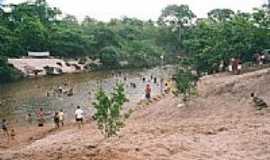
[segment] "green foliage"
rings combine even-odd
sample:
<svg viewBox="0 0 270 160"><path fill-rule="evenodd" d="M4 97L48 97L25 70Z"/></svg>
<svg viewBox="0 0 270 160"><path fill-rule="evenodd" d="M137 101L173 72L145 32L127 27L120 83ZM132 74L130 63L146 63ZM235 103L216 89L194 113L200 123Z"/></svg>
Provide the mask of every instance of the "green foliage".
<svg viewBox="0 0 270 160"><path fill-rule="evenodd" d="M262 10L255 10L253 14L239 12L234 14L230 11L225 10L215 10L211 12L209 19L201 19L192 29L189 33L190 34L188 38L184 40L184 45L186 50L189 54L192 61L193 67L199 72L207 72L211 73L216 70L221 60L228 64L230 58L235 57L240 57L242 61L251 61L255 52L270 47L270 39L269 35L270 33L269 29L265 29L265 24L261 22L266 20L270 15L268 11L263 14L257 12L262 12ZM213 17L217 19L213 21Z"/></svg>
<svg viewBox="0 0 270 160"><path fill-rule="evenodd" d="M173 25L178 25L182 26L186 25L191 24L192 19L196 17L196 16L190 9L188 5L168 5L164 10L163 8L162 13L160 17L159 18L160 23L167 23Z"/></svg>
<svg viewBox="0 0 270 160"><path fill-rule="evenodd" d="M217 68L220 61L224 61L226 65L231 57L240 57L244 62L252 60L254 52L264 49L270 48L270 8L266 6L254 9L252 13L236 12L236 13L229 9L215 9L209 12L207 18L197 18L188 5L169 5L163 9L157 23L151 20L143 21L136 18L123 17L122 19L113 19L109 22L102 22L89 17L85 17L81 24L73 15L68 15L64 16L59 9L51 7L47 4L46 0L38 0L34 1L29 1L15 5L12 5L10 13L4 7L0 7L0 56L5 57L20 57L26 55L28 51L50 51L53 56L69 58L78 57L83 57L100 58L103 63L102 68L119 68L119 61L127 61L130 67L147 67L160 64L160 55L164 55L165 61L172 60L177 61L176 56L189 57L191 66L199 72L214 72Z"/></svg>
<svg viewBox="0 0 270 160"><path fill-rule="evenodd" d="M21 24L16 28L15 33L16 31L19 35L19 41L21 44L21 46L24 50L24 52L31 51L43 51L47 49L48 39L48 33L46 27L41 23L40 19L36 18L34 18L26 17L24 23Z"/></svg>
<svg viewBox="0 0 270 160"><path fill-rule="evenodd" d="M158 22L162 28L161 27L161 32L163 32L164 33L160 35L160 43L166 50L170 52L175 53L183 52L183 40L185 37L184 33L187 33L188 27L192 25L192 21L196 16L190 9L188 5L170 5L163 9L160 17L159 18ZM165 46L161 44L164 42Z"/></svg>
<svg viewBox="0 0 270 160"><path fill-rule="evenodd" d="M95 115L97 122L99 128L106 137L110 137L117 134L117 133L124 124L122 114L121 116L122 107L126 100L124 88L123 84L117 84L115 88L114 87L114 92L109 96L106 94L104 90L100 89L96 94L96 100L93 104L96 110L96 114Z"/></svg>
<svg viewBox="0 0 270 160"><path fill-rule="evenodd" d="M18 72L12 68L13 67L8 66L6 58L0 56L0 83L3 83L13 81L19 78L20 78L20 74L16 73Z"/></svg>
<svg viewBox="0 0 270 160"><path fill-rule="evenodd" d="M119 51L115 48L111 46L109 47L107 47L103 48L99 54L99 57L102 64L107 67L110 68L119 66L119 59L120 55Z"/></svg>
<svg viewBox="0 0 270 160"><path fill-rule="evenodd" d="M224 21L231 20L232 16L233 18L234 13L235 12L229 9L213 9L215 10L211 10L208 14L208 18L213 21L216 22L220 22Z"/></svg>
<svg viewBox="0 0 270 160"><path fill-rule="evenodd" d="M182 68L182 67L177 70L176 79L176 86L177 90L176 94L182 94L183 96L183 100L184 102L187 101L187 100L190 95L193 88L195 87L197 78L196 76L192 74L191 70L187 68Z"/></svg>

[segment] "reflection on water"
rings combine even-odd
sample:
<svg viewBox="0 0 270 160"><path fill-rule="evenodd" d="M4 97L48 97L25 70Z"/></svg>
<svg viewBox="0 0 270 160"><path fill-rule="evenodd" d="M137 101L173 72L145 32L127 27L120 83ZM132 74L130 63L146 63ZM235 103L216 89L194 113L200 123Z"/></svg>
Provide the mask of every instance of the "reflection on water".
<svg viewBox="0 0 270 160"><path fill-rule="evenodd" d="M88 116L94 112L92 105L92 103L95 97L95 93L100 84L106 91L111 92L114 86L117 81L122 81L125 85L126 92L130 102L125 104L125 108L133 107L138 101L144 97L144 88L147 82L142 82L142 76L149 80L151 75L158 78L158 83L161 76L165 78L171 76L174 71L173 67L168 66L164 69L157 68L146 70L125 70L120 72L123 74L119 77L117 73L120 71L107 71L86 73L74 74L66 74L61 76L51 77L45 77L34 79L26 79L18 82L2 85L0 87L0 117L3 117L21 122L28 112L34 114L40 107L44 108L46 112L51 113L57 111L62 108L65 111L69 118L73 118L73 113L77 105L80 105L86 112ZM62 94L51 96L47 96L47 92L51 92L60 86L64 88L62 89L73 88L74 92L74 96L67 96ZM159 84L151 83L153 94L159 94ZM134 82L136 85L136 89L129 85ZM124 77L128 77L125 82Z"/></svg>

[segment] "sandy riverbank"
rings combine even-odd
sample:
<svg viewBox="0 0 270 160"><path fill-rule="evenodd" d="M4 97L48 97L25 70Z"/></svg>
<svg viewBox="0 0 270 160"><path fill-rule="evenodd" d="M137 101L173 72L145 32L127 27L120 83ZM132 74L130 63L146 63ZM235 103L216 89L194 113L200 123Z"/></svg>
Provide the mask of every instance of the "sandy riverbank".
<svg viewBox="0 0 270 160"><path fill-rule="evenodd" d="M270 105L270 84L269 86L270 75L268 74L270 69L260 71L234 76L223 74L205 77L199 82L198 89L200 91L199 96L193 98L186 106L178 107L179 100L172 95L168 95L160 100L158 99L147 105L138 105L129 119L125 122L125 126L116 137L106 139L101 135L94 122L90 123L80 130L76 127L72 127L62 130L50 133L38 140L15 147L0 150L0 157L4 160L12 159L19 160L42 160L46 159L51 160L135 160L223 160L231 159L236 160L269 160L270 156L270 148L268 147L270 143L270 108L257 112L249 97L250 92L255 92Z"/></svg>

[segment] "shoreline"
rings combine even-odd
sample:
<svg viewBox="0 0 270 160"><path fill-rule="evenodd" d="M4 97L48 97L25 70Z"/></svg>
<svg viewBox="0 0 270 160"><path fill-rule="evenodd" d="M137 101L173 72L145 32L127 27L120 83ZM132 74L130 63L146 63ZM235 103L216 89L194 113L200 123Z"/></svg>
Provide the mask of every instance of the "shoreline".
<svg viewBox="0 0 270 160"><path fill-rule="evenodd" d="M115 67L100 67L96 69L92 68L93 69L87 69L84 67L91 65L91 64L99 66L102 65L99 61L100 60L94 60L88 59L86 63L82 64L79 63L79 60L71 59L67 60L59 58L49 57L51 58L38 58L24 57L22 58L8 58L8 63L21 74L22 74L21 78L17 79L13 81L2 83L0 83L0 86L6 84L14 83L27 79L35 79L47 77L51 77L60 76L68 74L79 74L93 72L109 72L131 70L138 70L138 71L146 69L150 69L150 70L154 68L161 67L159 64L155 65L149 66L136 67L127 65L123 66ZM57 69L62 69L61 73L50 74L46 73L46 69L44 69L48 66ZM173 66L176 64L172 63L170 64L164 64L162 67L166 69L169 66ZM69 63L69 66L65 65ZM61 64L60 66L58 65ZM75 69L78 68L80 69Z"/></svg>
<svg viewBox="0 0 270 160"><path fill-rule="evenodd" d="M21 147L29 145L50 135L66 131L66 130L75 129L79 131L83 129L77 129L77 124L75 120L69 119L65 121L65 125L63 126L60 125L60 128L56 128L53 122L54 121L47 121L45 122L43 127L38 127L38 123L36 122L29 124L29 123L23 126L16 126L19 124L13 124L9 125L9 132L11 128L15 129L15 140L7 139L7 137L3 135L2 130L0 133L0 153L10 149L14 150L17 148L21 148ZM124 123L128 121L129 118L126 119L126 114L129 114L128 118L129 117L133 114L133 112L140 110L146 107L147 106L152 105L164 99L168 96L170 96L169 94L167 95L157 95L153 97L152 97L150 101L143 99L136 103L134 108L131 113L130 110L126 110L125 113L123 109L122 115L124 119ZM88 126L96 128L96 131L99 131L96 127L96 121L91 118L93 117L85 117L84 126L83 128Z"/></svg>

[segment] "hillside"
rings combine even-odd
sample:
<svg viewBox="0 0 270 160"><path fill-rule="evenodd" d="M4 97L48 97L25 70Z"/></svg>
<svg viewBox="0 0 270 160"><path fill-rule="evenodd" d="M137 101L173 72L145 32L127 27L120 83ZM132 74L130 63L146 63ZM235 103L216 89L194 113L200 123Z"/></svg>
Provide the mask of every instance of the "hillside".
<svg viewBox="0 0 270 160"><path fill-rule="evenodd" d="M75 127L70 126L58 132L52 132L39 139L22 145L0 150L0 159L5 160L17 159L20 160L28 159L41 160L46 159L51 160L55 160L59 159L64 160L136 160L239 160L270 160L270 148L268 147L270 143L270 110L266 109L260 112L256 111L249 98L250 92L258 93L259 96L264 98L267 103L270 104L270 73L270 69L256 71L237 76L233 76L226 74L221 74L204 77L199 81L198 86L199 96L192 99L187 106L179 108L177 106L179 100L170 95L166 96L162 100L154 102L148 106L138 106L136 110L126 122L126 126L117 137L105 140L96 128L94 122L86 124L83 129L79 130Z"/></svg>

